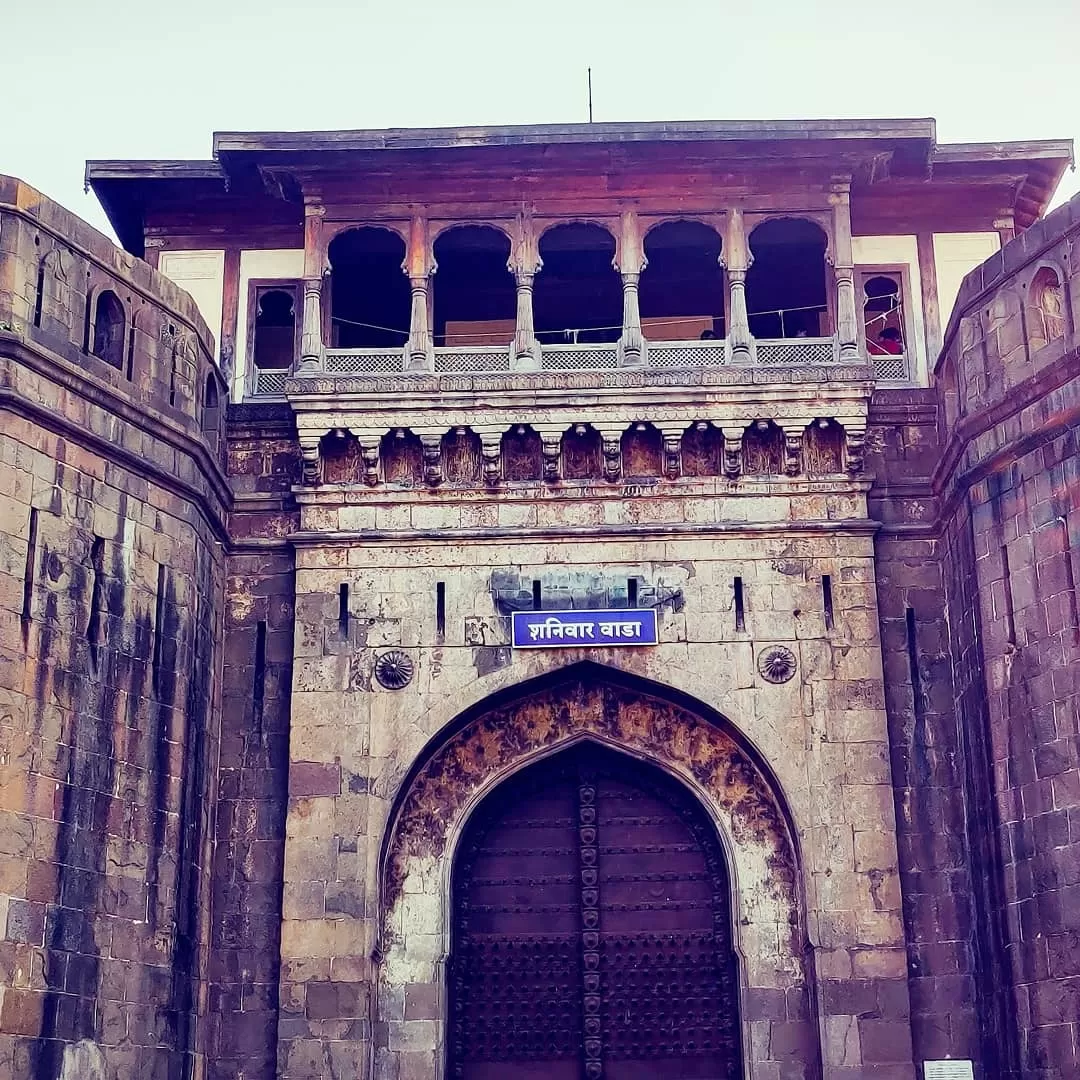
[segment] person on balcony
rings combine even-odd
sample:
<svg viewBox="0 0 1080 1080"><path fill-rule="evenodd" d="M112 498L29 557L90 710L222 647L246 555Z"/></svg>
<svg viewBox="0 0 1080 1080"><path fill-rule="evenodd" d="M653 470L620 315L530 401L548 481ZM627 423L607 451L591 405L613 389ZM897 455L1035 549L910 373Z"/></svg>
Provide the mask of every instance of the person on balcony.
<svg viewBox="0 0 1080 1080"><path fill-rule="evenodd" d="M870 355L902 355L904 351L903 344L899 330L894 327L885 327L879 334L876 341L868 341L868 351Z"/></svg>

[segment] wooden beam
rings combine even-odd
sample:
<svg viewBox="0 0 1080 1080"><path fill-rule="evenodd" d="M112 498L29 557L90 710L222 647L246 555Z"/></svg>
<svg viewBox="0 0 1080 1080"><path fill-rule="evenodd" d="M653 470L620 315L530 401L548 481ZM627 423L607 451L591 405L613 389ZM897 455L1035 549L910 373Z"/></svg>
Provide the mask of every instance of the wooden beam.
<svg viewBox="0 0 1080 1080"><path fill-rule="evenodd" d="M932 232L920 231L917 235L917 253L920 275L921 293L926 339L925 343L928 375L934 371L937 358L942 348L943 342L933 237Z"/></svg>
<svg viewBox="0 0 1080 1080"><path fill-rule="evenodd" d="M222 366L232 373L237 350L236 345L240 281L240 247L230 246L225 249L223 280L223 297L220 353Z"/></svg>

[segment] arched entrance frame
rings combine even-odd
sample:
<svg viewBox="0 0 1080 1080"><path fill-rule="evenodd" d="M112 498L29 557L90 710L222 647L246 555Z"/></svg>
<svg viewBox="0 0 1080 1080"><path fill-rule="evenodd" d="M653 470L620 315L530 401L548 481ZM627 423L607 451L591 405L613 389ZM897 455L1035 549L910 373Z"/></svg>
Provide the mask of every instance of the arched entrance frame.
<svg viewBox="0 0 1080 1080"><path fill-rule="evenodd" d="M431 1022L432 1078L445 1076L446 962L451 950L453 872L458 845L475 810L501 783L537 762L585 742L593 742L651 766L682 783L703 810L724 852L731 888L732 942L738 958L740 1006L747 1079L767 1074L774 1062L750 1053L759 1000L784 1001L813 1072L819 1049L813 1012L813 966L806 933L798 845L780 785L757 753L728 721L706 705L658 684L589 662L575 664L507 690L472 707L430 741L403 782L390 810L380 857L377 1017L390 1020L385 1006L420 990L439 1002Z"/></svg>

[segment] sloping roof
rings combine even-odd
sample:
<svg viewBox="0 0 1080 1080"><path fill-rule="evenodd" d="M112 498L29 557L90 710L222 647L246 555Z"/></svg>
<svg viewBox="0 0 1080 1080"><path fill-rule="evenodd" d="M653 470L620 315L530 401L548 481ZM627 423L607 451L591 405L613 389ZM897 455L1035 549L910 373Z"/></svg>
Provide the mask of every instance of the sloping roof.
<svg viewBox="0 0 1080 1080"><path fill-rule="evenodd" d="M143 223L147 207L181 201L190 203L207 194L253 194L263 188L263 169L341 169L389 153L489 151L512 148L646 146L650 144L693 144L708 147L724 160L777 163L794 157L863 171L872 183L881 176L905 176L913 179L1002 184L1014 194L1017 224L1024 228L1041 215L1074 154L1070 140L938 145L934 119L635 122L289 132L217 132L213 138L213 159L206 161L87 161L85 175L125 246L141 252Z"/></svg>

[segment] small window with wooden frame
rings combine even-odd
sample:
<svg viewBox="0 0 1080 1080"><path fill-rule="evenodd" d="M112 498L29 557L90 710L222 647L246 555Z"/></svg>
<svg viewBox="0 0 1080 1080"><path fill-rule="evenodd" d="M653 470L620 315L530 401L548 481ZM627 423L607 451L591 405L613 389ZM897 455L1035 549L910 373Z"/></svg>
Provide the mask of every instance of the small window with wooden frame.
<svg viewBox="0 0 1080 1080"><path fill-rule="evenodd" d="M302 323L300 316L301 284L297 281L261 279L249 281L247 332L249 364L253 393L267 392L261 373L268 373L270 380L282 380L290 371L299 352Z"/></svg>
<svg viewBox="0 0 1080 1080"><path fill-rule="evenodd" d="M908 268L902 264L883 266L858 266L857 271L857 300L861 308L861 332L866 353L881 380L904 382L911 380L915 356L914 329L911 317L911 295Z"/></svg>

